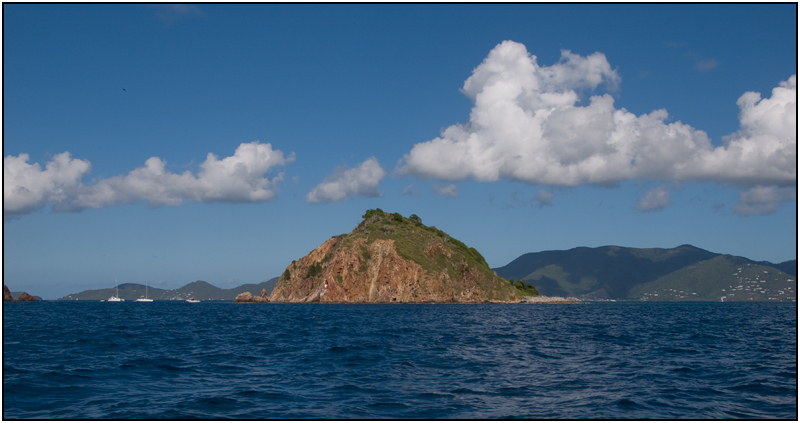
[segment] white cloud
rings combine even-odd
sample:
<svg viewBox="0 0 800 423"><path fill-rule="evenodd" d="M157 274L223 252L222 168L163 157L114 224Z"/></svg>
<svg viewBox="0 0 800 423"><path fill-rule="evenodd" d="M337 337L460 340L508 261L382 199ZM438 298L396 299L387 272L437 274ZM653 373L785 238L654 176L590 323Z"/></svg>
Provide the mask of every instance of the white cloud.
<svg viewBox="0 0 800 423"><path fill-rule="evenodd" d="M49 203L57 203L62 201L67 197L68 193L80 186L82 177L89 172L91 166L88 161L77 159L72 159L69 151L56 155L45 166L44 172L38 163L29 164L29 155L24 153L17 156L4 156L3 188L3 215L5 219L29 213L40 208Z"/></svg>
<svg viewBox="0 0 800 423"><path fill-rule="evenodd" d="M695 68L700 71L703 72L709 71L719 66L719 62L713 58L697 60L695 64Z"/></svg>
<svg viewBox="0 0 800 423"><path fill-rule="evenodd" d="M621 79L600 52L584 58L563 50L561 60L553 66L540 66L522 44L506 41L494 48L466 81L462 90L474 103L468 122L447 127L438 138L415 145L398 164L397 173L450 181L470 179L485 181L505 179L552 186L572 186L584 184L610 185L627 180L639 179L725 183L747 188L759 185L787 186L796 184L796 74L773 90L771 98L762 99L758 93L747 92L739 99L741 130L723 139L724 145L714 148L705 132L679 122L668 123L666 109L638 116L614 106L614 99L608 94L591 96L587 105L579 105L578 89L595 89L601 85L615 89Z"/></svg>
<svg viewBox="0 0 800 423"><path fill-rule="evenodd" d="M456 186L453 184L444 187L439 185L440 184L436 184L432 186L432 190L435 194L439 195L453 198L458 197L458 193L456 191Z"/></svg>
<svg viewBox="0 0 800 423"><path fill-rule="evenodd" d="M274 186L284 177L282 172L270 179L266 174L272 167L284 165L294 160L293 154L286 158L280 150L273 150L269 143L241 143L232 156L220 159L209 153L196 177L189 170L179 175L166 170L166 162L157 157L152 157L145 162L145 166L134 170L125 175L100 180L92 186L83 185L81 180L90 170L90 162L71 158L68 152L57 155L46 166L46 170L42 171L38 163L28 164L28 154L4 157L4 219L27 213L49 204L57 211L72 211L145 201L152 207L181 204L184 200L202 202L228 202L233 203L266 201L274 197Z"/></svg>
<svg viewBox="0 0 800 423"><path fill-rule="evenodd" d="M349 197L355 196L378 197L382 195L378 190L378 185L386 174L375 157L371 157L355 168L349 168L345 166L335 169L333 174L327 177L307 194L306 198L308 202L319 203L337 202Z"/></svg>
<svg viewBox="0 0 800 423"><path fill-rule="evenodd" d="M540 189L534 198L537 203L539 208L553 206L552 202L555 196L552 192L542 189Z"/></svg>
<svg viewBox="0 0 800 423"><path fill-rule="evenodd" d="M781 202L796 200L796 188L792 187L776 188L778 187L756 187L740 194L738 203L732 207L733 212L741 216L749 216L770 214L776 211Z"/></svg>
<svg viewBox="0 0 800 423"><path fill-rule="evenodd" d="M693 61L695 70L702 72L707 72L714 69L720 65L720 62L714 58L705 57L696 51L688 51L683 55Z"/></svg>
<svg viewBox="0 0 800 423"><path fill-rule="evenodd" d="M499 206L503 209L531 208L531 207L540 209L553 206L553 200L556 196L552 191L544 189L539 189L534 196L524 196L518 191L511 193L509 200L504 202ZM496 197L492 194L490 194L490 202L493 203Z"/></svg>
<svg viewBox="0 0 800 423"><path fill-rule="evenodd" d="M403 189L403 195L410 196L418 196L422 194L417 190L415 189L413 184L409 184L408 186Z"/></svg>
<svg viewBox="0 0 800 423"><path fill-rule="evenodd" d="M648 212L663 209L671 204L671 198L669 192L664 185L648 190L639 200L636 206L637 209L641 211Z"/></svg>
<svg viewBox="0 0 800 423"><path fill-rule="evenodd" d="M684 171L687 178L733 184L746 187L774 185L785 186L796 184L797 157L796 147L797 143L797 98L796 75L792 75L789 79L773 89L771 98L762 99L760 94L755 92L747 92L738 99L740 127L739 131L723 138L724 145L698 154L695 159Z"/></svg>

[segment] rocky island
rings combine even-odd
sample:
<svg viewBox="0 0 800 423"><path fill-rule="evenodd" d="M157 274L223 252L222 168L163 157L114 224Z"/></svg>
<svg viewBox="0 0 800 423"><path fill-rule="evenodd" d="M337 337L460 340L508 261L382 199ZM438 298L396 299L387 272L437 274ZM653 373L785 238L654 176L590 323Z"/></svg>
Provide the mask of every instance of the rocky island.
<svg viewBox="0 0 800 423"><path fill-rule="evenodd" d="M14 299L8 287L5 284L3 289L4 293L3 301L37 301L37 298L28 294L27 292L22 292L17 299Z"/></svg>
<svg viewBox="0 0 800 423"><path fill-rule="evenodd" d="M291 263L280 277L269 298L273 302L370 303L458 303L523 302L526 295L536 295L535 288L522 284L514 285L491 270L479 252L433 226L425 226L417 215L412 215L407 218L397 213L385 213L380 208L365 212L361 223L349 233L330 238L307 255Z"/></svg>
<svg viewBox="0 0 800 423"><path fill-rule="evenodd" d="M234 299L234 303L264 303L269 302L269 296L266 291L266 289L262 289L258 296L254 296L249 292L244 292L240 294Z"/></svg>

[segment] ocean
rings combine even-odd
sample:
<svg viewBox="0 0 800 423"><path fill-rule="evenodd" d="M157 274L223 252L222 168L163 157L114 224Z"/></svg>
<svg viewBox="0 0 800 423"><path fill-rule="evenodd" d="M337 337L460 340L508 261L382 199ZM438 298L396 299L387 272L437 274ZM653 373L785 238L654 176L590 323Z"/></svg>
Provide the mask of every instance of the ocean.
<svg viewBox="0 0 800 423"><path fill-rule="evenodd" d="M797 308L795 303L676 303L630 302L569 304L394 305L260 304L157 302L149 303L69 302L3 303L3 419L708 419L797 419Z"/></svg>

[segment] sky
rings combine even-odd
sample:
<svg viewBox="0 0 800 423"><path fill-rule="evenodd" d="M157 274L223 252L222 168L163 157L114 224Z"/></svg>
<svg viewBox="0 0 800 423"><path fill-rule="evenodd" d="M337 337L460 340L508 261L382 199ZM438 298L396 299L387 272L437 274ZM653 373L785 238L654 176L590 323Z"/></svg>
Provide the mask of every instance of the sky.
<svg viewBox="0 0 800 423"><path fill-rule="evenodd" d="M172 289L200 279L222 288L267 281L332 236L352 231L368 208L414 215L480 251L492 267L501 267L527 252L613 245L641 248L672 248L686 243L714 252L779 263L797 257L797 5L766 5L567 5L306 5L238 4L121 5L3 4L3 281L10 289L52 299L85 290L113 287L116 281Z"/></svg>

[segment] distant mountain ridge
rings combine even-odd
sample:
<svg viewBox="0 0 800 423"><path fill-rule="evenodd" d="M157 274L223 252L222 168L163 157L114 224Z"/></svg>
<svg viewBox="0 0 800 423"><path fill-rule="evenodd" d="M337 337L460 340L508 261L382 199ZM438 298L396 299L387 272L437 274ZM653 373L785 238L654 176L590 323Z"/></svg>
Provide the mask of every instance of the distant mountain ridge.
<svg viewBox="0 0 800 423"><path fill-rule="evenodd" d="M536 287L540 294L549 296L578 297L583 299L646 300L762 301L779 300L796 301L797 281L797 260L774 263L715 253L689 245L682 245L671 249L651 248L646 249L608 246L594 248L579 247L568 250L554 250L523 254L505 266L492 269L502 278L525 282ZM245 292L257 293L264 289L270 294L280 278L276 277L258 284L247 284L223 290L204 281L195 281L177 289L167 290L148 287L148 297L157 300L185 300L192 297L202 300L233 301L238 294ZM115 287L88 291L63 296L57 300L106 300L117 293ZM127 301L145 297L145 284L124 283L119 286L119 296Z"/></svg>
<svg viewBox="0 0 800 423"><path fill-rule="evenodd" d="M767 261L763 261L757 262L757 264L775 268L793 276L797 276L797 259L791 260L780 263L772 263Z"/></svg>
<svg viewBox="0 0 800 423"><path fill-rule="evenodd" d="M671 249L653 248L648 249L607 246L594 248L582 247L558 251L548 251L524 254L506 265L494 269L499 276L509 279L522 280L534 285L540 294L551 296L574 296L586 299L643 299L644 292L640 288L645 284L661 281L651 289L674 289L679 291L688 289L698 295L682 298L686 300L701 300L700 295L681 282L690 279L704 286L705 299L718 301L731 286L739 281L734 275L739 267L758 266L762 273L767 272L785 288L788 279L796 286L796 260L775 264L767 262L757 262L744 258L729 256L728 262L708 262L724 255L707 251L690 245L682 245ZM783 298L788 300L795 294L788 294L784 288ZM702 274L705 279L698 278Z"/></svg>
<svg viewBox="0 0 800 423"><path fill-rule="evenodd" d="M190 298L194 298L204 301L232 301L240 293L244 291L258 292L262 289L272 290L279 279L276 277L258 284L246 284L227 289L219 288L204 281L195 281L176 289L168 290L145 286L144 284L125 283L119 285L119 297L127 301L133 301L139 298L144 298L146 289L148 298L156 300L166 300L183 301ZM106 300L117 292L117 287L83 291L76 294L71 294L60 298L57 300Z"/></svg>

